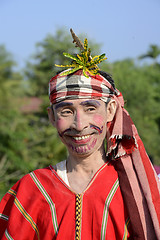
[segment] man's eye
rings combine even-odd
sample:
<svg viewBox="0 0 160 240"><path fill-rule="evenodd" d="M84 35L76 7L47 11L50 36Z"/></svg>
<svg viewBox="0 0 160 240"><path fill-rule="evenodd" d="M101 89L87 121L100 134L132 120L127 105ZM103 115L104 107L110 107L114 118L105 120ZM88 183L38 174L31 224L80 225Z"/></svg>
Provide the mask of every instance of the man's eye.
<svg viewBox="0 0 160 240"><path fill-rule="evenodd" d="M67 109L66 110L62 110L61 113L62 116L67 116L72 114L72 111Z"/></svg>
<svg viewBox="0 0 160 240"><path fill-rule="evenodd" d="M89 112L95 111L97 109L94 107L88 107L87 110Z"/></svg>

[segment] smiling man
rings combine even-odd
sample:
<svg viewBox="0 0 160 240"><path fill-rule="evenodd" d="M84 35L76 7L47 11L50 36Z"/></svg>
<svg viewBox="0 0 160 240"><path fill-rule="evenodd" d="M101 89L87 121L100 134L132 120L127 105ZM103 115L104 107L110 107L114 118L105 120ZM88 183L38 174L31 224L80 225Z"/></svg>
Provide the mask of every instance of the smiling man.
<svg viewBox="0 0 160 240"><path fill-rule="evenodd" d="M117 103L113 96L117 91L107 79L112 80L110 76L103 72L101 72L106 78L101 75L89 76L84 76L82 69L73 74L63 76L61 72L50 80L50 95L51 107L48 108L49 119L58 132L60 139L66 146L68 150L68 159L53 166L54 175L60 180L63 187L63 196L65 191L67 196L63 205L68 204L68 199L70 199L70 205L72 209L68 215L64 213L63 218L67 217L67 224L70 225L66 228L59 228L58 236L62 239L94 239L126 239L131 237L131 228L130 219L125 205L122 196L119 185L118 175L111 160L111 156L106 157L105 144L104 144L108 127L107 123L111 123L115 115L117 107Z"/></svg>
<svg viewBox="0 0 160 240"><path fill-rule="evenodd" d="M99 70L97 64L104 60L104 55L98 56L92 59L85 39L84 48L79 56L66 55L74 61L69 65L70 69L62 72L53 77L49 83L49 89L50 107L47 108L50 121L57 130L60 138L68 150L68 156L66 160L46 168L37 170L25 176L14 185L4 197L0 206L0 239L13 239L18 240L25 239L62 240L66 239L87 240L119 240L126 239L143 240L160 239L160 189L158 178L146 153L143 144L129 115L125 109L122 94L115 88L113 80L110 75Z"/></svg>

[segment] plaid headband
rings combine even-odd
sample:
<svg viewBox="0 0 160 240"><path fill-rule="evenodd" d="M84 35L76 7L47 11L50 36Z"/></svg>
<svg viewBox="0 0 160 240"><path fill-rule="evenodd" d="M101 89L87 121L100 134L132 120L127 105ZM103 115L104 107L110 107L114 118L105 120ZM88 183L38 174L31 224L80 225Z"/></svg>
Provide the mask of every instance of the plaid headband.
<svg viewBox="0 0 160 240"><path fill-rule="evenodd" d="M107 101L108 96L115 94L117 94L117 92L109 82L108 80L101 75L92 75L88 74L88 78L83 75L83 71L79 70L73 74L62 76L59 74L50 79L49 86L49 93L50 103L53 104L67 99L88 98L97 98L103 100L104 102L108 102Z"/></svg>

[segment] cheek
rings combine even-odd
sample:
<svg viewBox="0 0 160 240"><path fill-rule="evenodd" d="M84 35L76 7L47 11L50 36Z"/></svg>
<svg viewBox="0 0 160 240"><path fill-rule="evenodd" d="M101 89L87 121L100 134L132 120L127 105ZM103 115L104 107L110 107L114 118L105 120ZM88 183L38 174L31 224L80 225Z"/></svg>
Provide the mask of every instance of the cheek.
<svg viewBox="0 0 160 240"><path fill-rule="evenodd" d="M96 124L99 126L102 126L104 123L104 117L100 115L96 114L93 118L93 120L95 123Z"/></svg>
<svg viewBox="0 0 160 240"><path fill-rule="evenodd" d="M66 121L63 119L58 119L56 122L56 127L59 132L60 132L64 131L67 126L66 125Z"/></svg>

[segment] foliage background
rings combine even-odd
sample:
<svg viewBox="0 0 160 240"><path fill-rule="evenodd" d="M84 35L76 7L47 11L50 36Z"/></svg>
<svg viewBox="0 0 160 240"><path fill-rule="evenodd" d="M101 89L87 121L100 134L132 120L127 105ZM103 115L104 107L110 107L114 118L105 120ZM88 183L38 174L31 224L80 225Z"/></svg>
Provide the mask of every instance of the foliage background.
<svg viewBox="0 0 160 240"><path fill-rule="evenodd" d="M21 71L17 72L15 68L16 63L11 55L4 46L0 45L0 127L0 199L8 189L20 178L25 174L37 168L42 168L55 163L65 158L67 154L66 150L58 138L56 131L49 123L47 113L47 106L49 105L48 92L48 81L58 70L53 64L68 64L67 59L63 57L62 52L68 52L72 54L78 51L74 46L70 35L63 29L58 29L54 35L47 35L45 39L41 42L37 43L33 57L27 63L25 68ZM101 64L101 69L111 73L117 87L123 94L126 101L126 107L137 127L146 149L155 165L160 165L160 150L159 146L160 138L160 66L158 59L160 55L160 48L156 45L150 45L147 53L139 57L139 59L126 59L110 63L106 62ZM93 49L92 54L101 54L101 45L92 41L89 38L89 46ZM39 99L40 103L35 110L31 109L35 99ZM143 59L147 57L152 59L149 64L143 64ZM83 40L83 34L79 37Z"/></svg>

